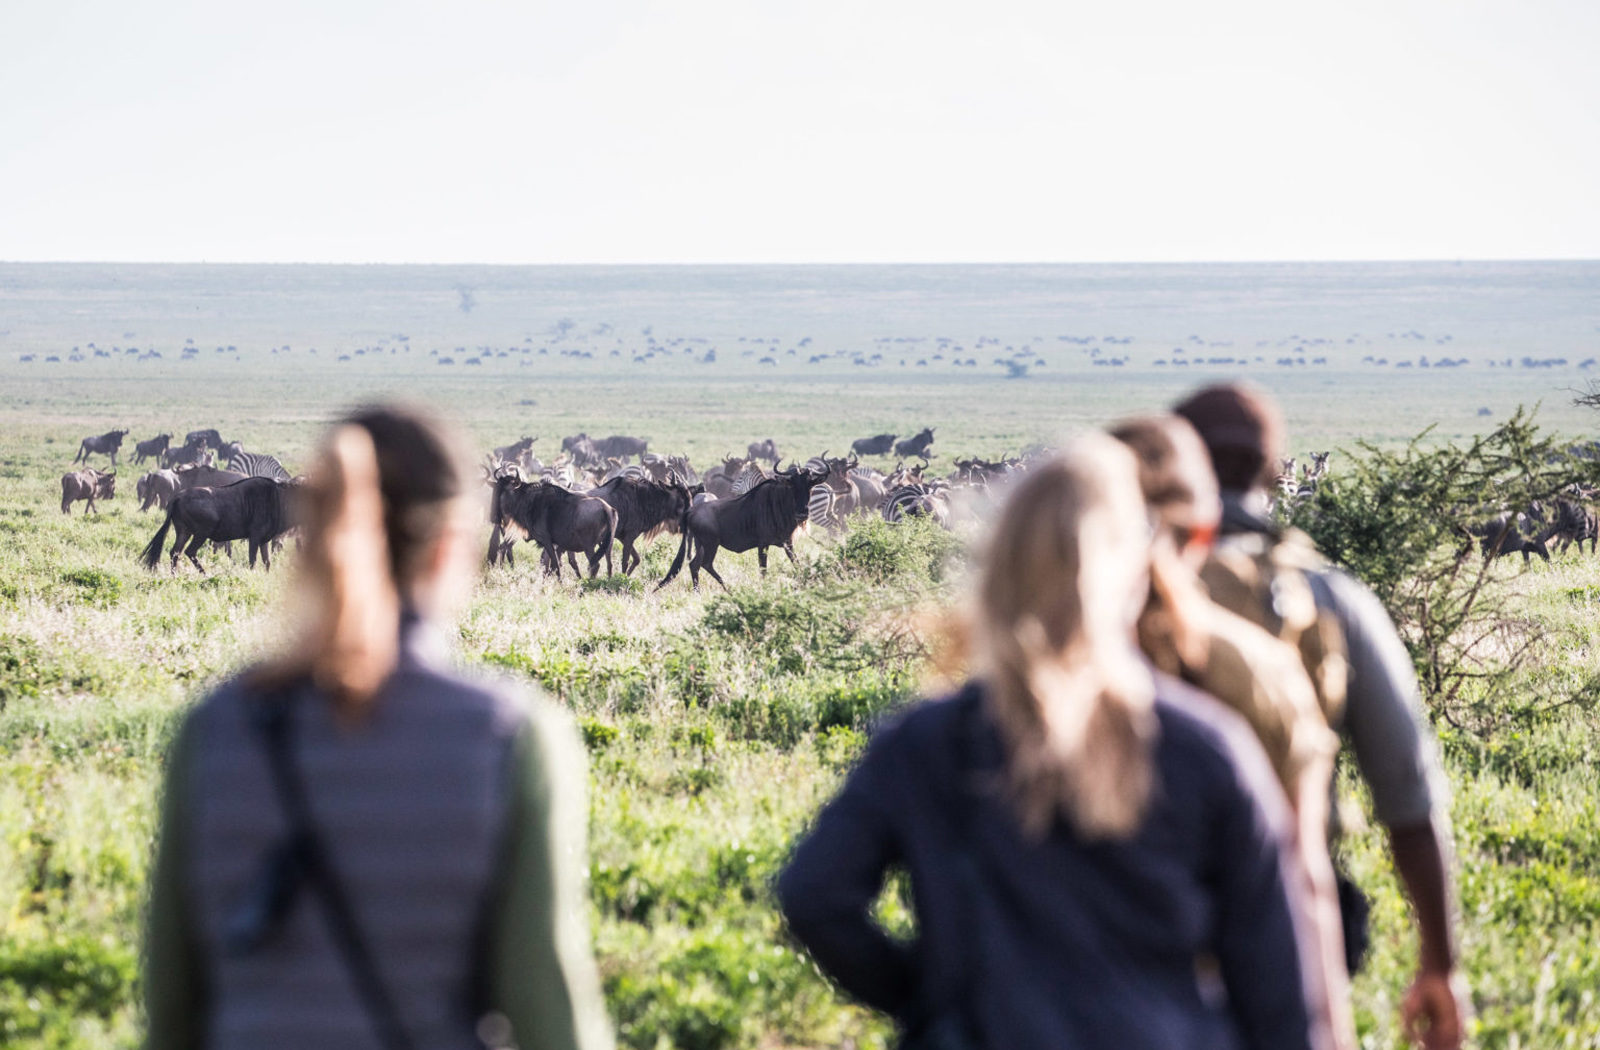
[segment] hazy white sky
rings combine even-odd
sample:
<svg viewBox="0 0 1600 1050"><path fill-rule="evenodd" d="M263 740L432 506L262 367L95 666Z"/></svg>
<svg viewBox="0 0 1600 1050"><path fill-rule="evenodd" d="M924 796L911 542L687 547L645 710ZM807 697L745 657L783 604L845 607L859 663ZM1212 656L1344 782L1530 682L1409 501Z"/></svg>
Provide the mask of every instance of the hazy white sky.
<svg viewBox="0 0 1600 1050"><path fill-rule="evenodd" d="M626 0L296 0L248 5L202 0L0 0L0 259L454 262L959 261L1598 257L1600 246L1600 0L1070 0L717 2Z"/></svg>

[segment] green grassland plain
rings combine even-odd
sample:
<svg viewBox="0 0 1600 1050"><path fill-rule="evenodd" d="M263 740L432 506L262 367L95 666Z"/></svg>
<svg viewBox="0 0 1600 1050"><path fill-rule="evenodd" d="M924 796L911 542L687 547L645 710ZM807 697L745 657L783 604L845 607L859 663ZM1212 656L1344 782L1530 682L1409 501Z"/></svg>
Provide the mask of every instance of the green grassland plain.
<svg viewBox="0 0 1600 1050"><path fill-rule="evenodd" d="M127 1047L137 1040L137 928L163 755L184 705L271 640L286 574L254 572L211 553L211 575L147 573L134 560L159 520L136 510L129 466L99 517L59 514L59 481L83 435L128 426L133 439L209 426L300 466L323 423L352 402L380 396L423 401L459 422L483 448L533 434L547 459L564 433L635 433L703 464L765 436L802 459L871 433L936 426L938 467L961 455L995 455L1164 404L1202 380L1248 374L1268 384L1286 405L1295 451L1400 441L1435 423L1439 437L1477 433L1521 404L1543 403L1541 423L1581 439L1594 424L1563 390L1581 381L1582 334L1564 334L1565 369L1488 369L1485 360L1531 352L1524 340L1457 334L1452 350L1476 362L1454 371L1364 366L1370 346L1339 343L1324 366L1243 365L1155 366L1187 337L1168 332L1098 347L1131 358L1127 366L1094 366L1087 346L1035 334L1080 330L1024 315L1012 326L911 325L909 305L822 323L821 305L779 334L735 306L707 309L698 326L603 310L577 294L506 321L489 279L464 280L340 312L258 290L196 295L193 315L100 279L94 295L1 283L0 419L0 1044L22 1047ZM670 536L651 546L636 582L559 583L539 577L532 559L486 573L459 627L462 660L529 680L575 711L591 754L593 920L609 1004L628 1047L884 1046L889 1027L836 994L782 932L768 887L790 844L851 764L874 720L918 695L927 680L930 612L961 605L971 534L865 524L841 540L807 538L763 580L749 556L726 559L731 592L649 591L675 550ZM1595 712L1562 699L1599 672L1600 560L1569 553L1549 566L1502 561L1496 584L1553 642L1507 705L1540 711L1478 735L1442 723L1461 878L1465 970L1473 988L1475 1046L1600 1046L1600 954L1593 949L1600 905ZM1364 1046L1402 1046L1395 1016L1413 954L1405 909L1375 830L1358 829L1345 839L1347 863L1375 899L1375 954L1355 990ZM1294 340L1257 320L1235 332L1213 316L1207 341ZM1045 363L1024 379L1004 379L993 357L1029 345ZM929 363L940 326L982 367ZM899 886L880 905L885 922L907 931L909 902ZM808 356L840 349L885 355L877 367ZM125 347L160 348L162 359L138 361ZM671 350L635 363L651 337Z"/></svg>

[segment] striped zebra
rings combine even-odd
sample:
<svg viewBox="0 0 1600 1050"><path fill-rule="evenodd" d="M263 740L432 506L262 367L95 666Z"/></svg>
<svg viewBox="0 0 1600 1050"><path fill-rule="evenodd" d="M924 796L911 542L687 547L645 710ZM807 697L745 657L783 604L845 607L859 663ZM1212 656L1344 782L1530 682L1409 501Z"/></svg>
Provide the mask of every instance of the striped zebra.
<svg viewBox="0 0 1600 1050"><path fill-rule="evenodd" d="M837 495L828 484L819 484L812 489L808 504L808 522L832 532L843 531L843 523L838 516L836 507Z"/></svg>
<svg viewBox="0 0 1600 1050"><path fill-rule="evenodd" d="M733 496L741 496L772 476L763 469L759 463L747 462L738 472L731 482Z"/></svg>
<svg viewBox="0 0 1600 1050"><path fill-rule="evenodd" d="M910 517L929 517L942 526L946 524L948 516L948 504L943 493L923 484L911 484L897 487L886 496L881 509L881 515L886 522L897 524Z"/></svg>
<svg viewBox="0 0 1600 1050"><path fill-rule="evenodd" d="M292 477L276 458L270 455L251 453L236 449L230 456L227 462L227 469L242 473L249 477L262 477L280 481L289 481Z"/></svg>

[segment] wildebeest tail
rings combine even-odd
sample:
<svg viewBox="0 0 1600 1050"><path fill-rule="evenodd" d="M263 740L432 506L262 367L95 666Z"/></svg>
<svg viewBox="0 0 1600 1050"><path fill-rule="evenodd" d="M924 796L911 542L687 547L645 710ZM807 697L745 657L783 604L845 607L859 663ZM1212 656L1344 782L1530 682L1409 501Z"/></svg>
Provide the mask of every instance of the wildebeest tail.
<svg viewBox="0 0 1600 1050"><path fill-rule="evenodd" d="M691 538L688 522L689 513L687 508L680 518L679 526L681 534L680 547L667 573L656 587L657 591L675 578L682 568L688 551Z"/></svg>
<svg viewBox="0 0 1600 1050"><path fill-rule="evenodd" d="M140 559L146 567L153 570L157 568L161 557L168 531L172 524L174 512L181 502L176 499L172 499L167 506L165 519L150 542L141 554Z"/></svg>

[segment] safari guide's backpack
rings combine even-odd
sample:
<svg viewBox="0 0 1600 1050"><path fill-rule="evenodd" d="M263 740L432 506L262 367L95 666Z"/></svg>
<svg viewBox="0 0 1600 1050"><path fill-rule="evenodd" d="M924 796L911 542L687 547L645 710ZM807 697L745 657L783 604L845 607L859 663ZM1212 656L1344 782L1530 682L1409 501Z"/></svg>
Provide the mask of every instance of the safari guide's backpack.
<svg viewBox="0 0 1600 1050"><path fill-rule="evenodd" d="M1314 687L1320 709L1329 726L1337 730L1342 722L1348 673L1343 630L1335 615L1317 607L1308 575L1325 571L1329 566L1306 535L1290 528L1279 533L1243 533L1222 538L1200 573L1214 602L1264 629L1297 650Z"/></svg>
<svg viewBox="0 0 1600 1050"><path fill-rule="evenodd" d="M1306 535L1293 528L1274 533L1246 533L1227 536L1218 543L1200 574L1213 601L1297 649L1313 686L1325 721L1336 731L1342 723L1348 680L1347 652L1342 627L1333 613L1317 608L1309 577L1330 567ZM1347 963L1352 975L1359 969L1370 940L1368 925L1370 906L1363 892L1341 871L1336 870ZM1329 811L1338 815L1337 803Z"/></svg>

